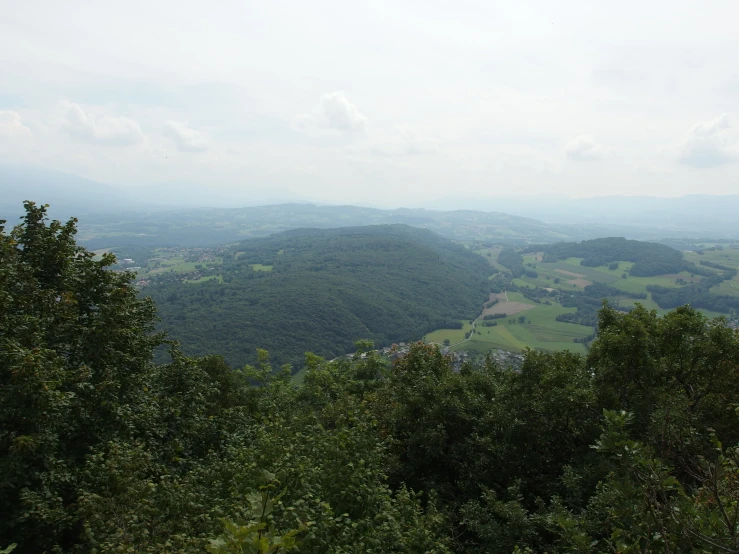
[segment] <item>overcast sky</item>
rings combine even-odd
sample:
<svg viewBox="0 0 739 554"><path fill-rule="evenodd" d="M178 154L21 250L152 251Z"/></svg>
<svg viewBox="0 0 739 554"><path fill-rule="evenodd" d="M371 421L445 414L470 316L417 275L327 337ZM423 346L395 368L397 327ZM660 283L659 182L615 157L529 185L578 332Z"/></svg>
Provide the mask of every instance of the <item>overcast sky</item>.
<svg viewBox="0 0 739 554"><path fill-rule="evenodd" d="M451 196L470 198L555 194L586 196L617 194L673 196L692 193L739 194L739 4L735 1L469 1L212 1L75 1L0 0L0 161L29 163L131 188L160 183L196 184L263 197L384 205L417 205Z"/></svg>

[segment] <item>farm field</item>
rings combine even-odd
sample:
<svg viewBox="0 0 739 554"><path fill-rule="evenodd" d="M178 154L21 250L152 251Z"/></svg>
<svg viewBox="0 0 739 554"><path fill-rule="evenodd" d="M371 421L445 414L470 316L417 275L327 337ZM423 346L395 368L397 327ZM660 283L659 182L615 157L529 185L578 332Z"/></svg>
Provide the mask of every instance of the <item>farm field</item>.
<svg viewBox="0 0 739 554"><path fill-rule="evenodd" d="M498 303L485 310L477 321L475 331L469 340L460 343L471 326L466 322L463 330L438 330L428 334L425 340L442 344L447 337L452 345L451 350L470 350L483 353L496 349L518 352L527 347L546 350L568 350L582 353L586 351L585 344L573 341L592 335L594 327L556 320L557 315L576 312L576 308L566 308L549 297L551 305L537 304L519 293L507 292L507 302L502 295L497 295ZM669 311L658 306L647 289L650 284L668 288L680 288L684 283L699 282L703 277L686 271L665 275L642 277L628 275L635 263L622 261L612 270L608 266L588 267L579 265L583 258L572 257L551 263L542 263L543 253L529 253L522 256L523 265L529 273L511 280L518 287L566 291L579 291L591 283L601 283L621 290L625 295L616 303L626 308L639 303L649 310L655 310L661 315ZM684 253L685 260L700 265L701 260L732 267L739 267L739 248L726 248ZM712 288L714 293L739 297L739 275ZM495 259L502 249L488 247L474 250L487 258L492 268L507 272L507 268ZM481 324L483 314L508 313L510 317L496 320L497 326L486 327ZM709 318L725 315L714 311L699 309ZM643 293L647 298L636 298ZM522 316L525 323L519 323ZM709 248L714 245L701 245Z"/></svg>
<svg viewBox="0 0 739 554"><path fill-rule="evenodd" d="M739 248L722 246L718 249L714 250L690 251L684 253L686 259L698 265L703 261L721 265L732 268L739 269ZM735 296L739 296L739 274L731 280L722 282L718 285L711 288L710 291L717 294ZM703 244L704 248L712 248L717 246L714 244Z"/></svg>
<svg viewBox="0 0 739 554"><path fill-rule="evenodd" d="M223 283L222 275L218 274L224 260L216 249L190 248L160 248L126 247L108 248L93 251L96 259L100 259L105 252L115 253L117 262L113 269L133 271L137 274L137 279L143 282L143 287L153 278L174 278L190 283L199 283L215 279ZM272 271L272 266L261 266L253 268L257 271Z"/></svg>
<svg viewBox="0 0 739 554"><path fill-rule="evenodd" d="M657 285L670 288L678 288L682 285L676 283L677 279L682 279L687 282L700 280L700 276L691 277L690 273L686 271L666 276L637 277L629 275L624 279L622 275L632 267L633 263L620 261L618 269L610 270L606 265L593 268L579 265L583 258L570 258L552 263L535 262L535 255L526 255L524 259L524 264L532 263L532 269L538 273L538 278L533 278L526 276L512 281L519 286L536 286L544 288L552 288L560 290L581 290L583 287L576 274L586 281L604 283L630 294L648 294L647 285ZM651 299L634 299L633 302L639 302L649 309L656 309L661 313L666 311L659 308ZM739 297L739 280L736 284L735 294ZM714 313L706 311L706 316ZM736 255L739 261L739 250ZM626 301L621 303L626 306Z"/></svg>
<svg viewBox="0 0 739 554"><path fill-rule="evenodd" d="M739 267L739 248L727 247L723 247L716 250L701 250L702 254L697 251L685 251L684 254L685 259L699 265L701 260L728 266L736 268ZM708 248L715 247L715 245L700 245Z"/></svg>
<svg viewBox="0 0 739 554"><path fill-rule="evenodd" d="M571 323L556 321L556 315L574 312L576 308L565 308L558 304L547 305L534 303L519 293L508 293L509 302L497 304L494 308L506 303L510 305L523 304L531 307L523 311L518 311L506 318L496 320L497 326L485 327L481 318L476 320L475 333L466 341L462 342L465 333L471 329L469 322L464 322L464 328L459 330L441 329L425 335L424 340L442 345L445 338L452 344L451 350L470 350L483 353L496 349L519 352L526 347L551 351L562 350L585 353L584 344L573 342L574 338L583 338L593 333L594 329L590 327ZM519 322L520 317L526 318L524 323Z"/></svg>
<svg viewBox="0 0 739 554"><path fill-rule="evenodd" d="M449 340L451 345L463 341L465 337L465 333L469 331L473 326L468 321L462 321L463 325L462 329L442 329L436 330L428 334L423 339L428 342L433 342L442 345L445 340Z"/></svg>
<svg viewBox="0 0 739 554"><path fill-rule="evenodd" d="M496 246L492 247L475 249L474 252L486 258L492 267L500 271L505 271L505 267L498 263L497 260L498 255L503 247L501 246Z"/></svg>

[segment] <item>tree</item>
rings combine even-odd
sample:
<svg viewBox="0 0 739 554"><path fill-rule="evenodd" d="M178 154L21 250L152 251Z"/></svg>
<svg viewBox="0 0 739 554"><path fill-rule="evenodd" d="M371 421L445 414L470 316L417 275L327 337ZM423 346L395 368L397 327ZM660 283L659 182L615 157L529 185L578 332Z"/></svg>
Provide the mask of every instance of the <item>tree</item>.
<svg viewBox="0 0 739 554"><path fill-rule="evenodd" d="M131 274L110 271L114 256L99 259L74 244L75 222L47 221L45 208L27 202L24 222L7 234L0 228L0 507L0 547L18 544L14 552L203 552L207 543L220 552L285 550L299 543L301 551L448 552L443 516L411 490L388 488L389 439L377 430L377 417L369 408L381 396L377 390L389 379L383 359L369 350L372 342L358 342L358 358L333 364L308 354L305 384L299 389L291 384L289 368L273 371L266 352L259 351L259 365L233 372L220 357L187 358L171 343L171 363L152 364L153 348L163 344L163 337L153 332L155 317L151 300L140 298L130 284ZM279 480L283 491L273 490Z"/></svg>
<svg viewBox="0 0 739 554"><path fill-rule="evenodd" d="M162 343L162 336L153 333L155 319L153 302L139 298L130 283L133 274L107 271L116 259L107 253L99 261L75 243L76 222L47 221L46 207L25 202L26 214L21 223L6 234L3 220L0 224L0 417L0 545L12 537L26 537L18 552L47 550L57 543L66 549L79 521L73 515L83 466L90 451L111 441L131 439L133 428L146 425L151 407L142 401L142 390L147 386L154 347Z"/></svg>

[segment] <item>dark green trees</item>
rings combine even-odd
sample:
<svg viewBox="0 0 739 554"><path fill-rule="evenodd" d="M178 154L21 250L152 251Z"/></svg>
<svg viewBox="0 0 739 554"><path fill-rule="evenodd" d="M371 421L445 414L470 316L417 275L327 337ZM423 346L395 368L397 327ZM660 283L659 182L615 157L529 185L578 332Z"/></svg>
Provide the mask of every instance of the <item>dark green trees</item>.
<svg viewBox="0 0 739 554"><path fill-rule="evenodd" d="M0 537L19 536L30 537L25 551L39 551L57 544L69 546L79 523L73 514L85 459L94 449L114 439L129 438L135 428L147 424L147 405L141 403L141 391L146 388L152 349L162 339L152 333L155 309L150 301L139 300L128 275L105 271L112 262L112 255L95 262L90 254L74 244L75 220L65 224L45 221L45 209L27 202L24 222L9 233L0 235L0 415Z"/></svg>
<svg viewBox="0 0 739 554"><path fill-rule="evenodd" d="M295 389L287 372L273 372L263 351L259 367L233 371L217 356L191 360L172 348L170 364L153 365L151 352L164 339L152 332L155 319L153 303L139 298L130 284L130 275L109 271L112 255L97 261L74 243L75 223L47 222L44 208L28 203L25 220L9 233L0 234L0 549L16 543L16 552L204 552L207 545L219 552L237 552L235 544L261 551L280 545L283 552L297 538L302 552L446 552L447 539L441 531L443 518L430 506L423 510L416 495L404 489L390 490L384 477L390 461L386 442L363 398L378 387L384 366L374 356L333 366L313 356L307 360L311 368L304 387ZM252 501L269 487L271 511L255 513Z"/></svg>
<svg viewBox="0 0 739 554"><path fill-rule="evenodd" d="M303 384L295 385L286 369L274 370L265 351L257 351L258 364L233 371L220 357L187 358L172 344L169 364L153 364L152 351L164 339L153 332L154 308L131 290L128 275L108 270L112 257L97 261L74 244L74 223L46 222L44 209L29 203L23 223L8 233L0 232L0 552L15 542L18 552L285 552L330 553L563 552L739 552L739 336L721 319L710 321L688 306L661 317L640 307L625 315L606 306L599 312L599 329L588 356L529 351L519 372L499 367L490 360L478 367L466 363L458 373L436 347L415 343L407 354L390 365L371 351L371 343L359 342L354 358L330 362L308 353Z"/></svg>

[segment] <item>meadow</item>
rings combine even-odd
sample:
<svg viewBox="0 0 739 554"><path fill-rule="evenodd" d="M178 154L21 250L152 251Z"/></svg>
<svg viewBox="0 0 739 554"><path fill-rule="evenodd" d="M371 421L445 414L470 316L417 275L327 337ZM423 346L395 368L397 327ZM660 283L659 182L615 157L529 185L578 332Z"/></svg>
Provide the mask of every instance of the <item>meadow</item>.
<svg viewBox="0 0 739 554"><path fill-rule="evenodd" d="M461 330L440 329L426 335L423 340L440 344L446 339L450 341L452 350L470 350L481 353L496 349L518 352L525 348L545 350L568 350L584 354L586 350L585 344L573 341L590 335L596 330L592 327L556 320L557 315L574 312L577 308L566 308L550 298L551 305L537 304L518 293L508 292L508 301L529 304L532 308L503 319L498 319L495 327L484 327L481 319L476 320L476 330L469 340L462 342L465 333L472 328L468 321ZM542 262L542 253L530 253L523 256L523 263L526 269L536 272L536 277L525 275L511 281L519 288L543 288L564 291L581 290L590 283L603 283L623 291L625 295L617 301L620 306L629 307L639 303L649 310L656 310L661 316L669 311L658 306L647 289L650 284L677 289L687 283L699 281L702 277L686 271L674 274L645 277L630 276L628 272L634 263L622 261L612 270L608 266L588 267L580 265L582 258L573 257L551 263ZM739 267L739 248L724 248L713 250L704 250L702 254L689 251L684 252L685 260L700 265L700 260L732 267ZM492 268L502 271L507 271L496 259L502 247L485 247L474 250L487 259ZM711 288L712 292L739 297L739 276ZM726 314L705 310L699 310L708 317L717 317ZM716 245L706 244L701 246L707 249ZM520 316L525 316L524 324L519 321ZM636 298L644 293L647 298Z"/></svg>
<svg viewBox="0 0 739 554"><path fill-rule="evenodd" d="M496 349L519 352L526 348L538 349L551 351L566 350L581 353L586 352L583 344L573 342L575 338L583 338L593 333L594 328L555 320L557 315L574 312L576 308L566 308L554 302L550 305L534 303L519 293L512 292L508 294L509 301L533 306L532 308L509 315L509 317L495 320L497 325L490 327L484 326L482 318L475 321L475 331L469 340L463 342L465 333L471 330L472 326L469 321L463 322L463 329L440 329L426 335L423 340L441 345L447 338L450 342L452 351L459 350L468 350L483 353ZM519 322L520 317L524 317L524 323Z"/></svg>

